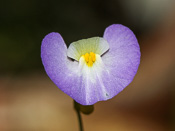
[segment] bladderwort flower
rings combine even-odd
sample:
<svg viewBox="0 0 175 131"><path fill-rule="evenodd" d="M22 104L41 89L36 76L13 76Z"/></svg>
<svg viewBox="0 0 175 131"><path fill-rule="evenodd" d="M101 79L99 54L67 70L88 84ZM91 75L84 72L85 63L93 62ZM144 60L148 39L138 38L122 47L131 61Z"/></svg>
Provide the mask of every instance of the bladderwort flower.
<svg viewBox="0 0 175 131"><path fill-rule="evenodd" d="M97 102L107 100L115 96L131 83L138 69L140 62L140 48L137 40L133 32L128 28L122 25L118 24L113 24L106 28L103 37L95 37L84 39L71 43L68 49L60 34L53 32L46 35L42 42L41 49L41 54L42 62L44 66L46 72L52 81L65 93L74 99L74 100L82 105L92 105Z"/></svg>

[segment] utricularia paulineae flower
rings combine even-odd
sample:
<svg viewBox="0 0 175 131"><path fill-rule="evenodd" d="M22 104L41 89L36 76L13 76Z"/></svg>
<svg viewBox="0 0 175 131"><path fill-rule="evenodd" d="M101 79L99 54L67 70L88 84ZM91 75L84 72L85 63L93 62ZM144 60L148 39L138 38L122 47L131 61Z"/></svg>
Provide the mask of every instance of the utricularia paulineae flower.
<svg viewBox="0 0 175 131"><path fill-rule="evenodd" d="M132 31L128 28L122 25L118 24L113 24L105 29L103 37L95 37L84 39L71 43L68 49L63 39L59 33L51 33L45 36L42 42L41 51L41 56L43 64L47 74L54 83L65 93L71 97L77 102L83 105L91 105L99 101L107 100L115 96L127 86L133 79L137 71L138 67L140 63L140 48L137 40L135 36Z"/></svg>

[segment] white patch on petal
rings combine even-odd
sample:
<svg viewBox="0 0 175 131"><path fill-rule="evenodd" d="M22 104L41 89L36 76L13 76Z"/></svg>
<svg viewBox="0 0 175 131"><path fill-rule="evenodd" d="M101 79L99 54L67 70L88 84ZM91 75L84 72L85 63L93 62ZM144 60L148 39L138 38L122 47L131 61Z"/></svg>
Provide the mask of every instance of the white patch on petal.
<svg viewBox="0 0 175 131"><path fill-rule="evenodd" d="M101 88L102 89L100 89L103 94L102 94L104 99L105 97L107 100L108 96L105 94L109 94L106 89L106 88L103 83L102 78L102 72L103 72L105 68L102 60L100 56L101 55L96 54L96 60L93 64L93 66L89 67L86 63L86 62L83 57L80 58L79 63L79 75L82 76L83 76L83 81L85 85L86 94L86 98L87 102L88 102L91 96L90 93L91 95L91 89L90 85L94 84L94 85L98 84L101 86L97 86ZM97 90L99 90L98 88ZM99 83L96 83L97 82Z"/></svg>
<svg viewBox="0 0 175 131"><path fill-rule="evenodd" d="M100 37L91 37L93 38L84 39L71 43L69 47L67 52L67 56L75 60L79 61L79 60L81 57L83 55L87 53L88 53L92 52L96 54L101 55L106 52L109 48L109 46L108 42L104 39Z"/></svg>

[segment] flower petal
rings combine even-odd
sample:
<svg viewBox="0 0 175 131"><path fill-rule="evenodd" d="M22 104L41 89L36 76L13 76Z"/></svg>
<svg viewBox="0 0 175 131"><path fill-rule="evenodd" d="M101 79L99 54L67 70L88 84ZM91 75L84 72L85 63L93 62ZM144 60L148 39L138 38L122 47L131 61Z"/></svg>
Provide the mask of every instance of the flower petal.
<svg viewBox="0 0 175 131"><path fill-rule="evenodd" d="M70 60L67 56L67 48L64 42L64 41L59 33L51 33L47 35L46 35L42 42L41 49L41 56L44 67L46 71L46 72L50 78L57 86L59 88L65 93L71 97L77 102L83 105L90 105L95 103L99 100L97 99L92 99L97 96L93 96L91 99L88 94L94 90L90 90L94 87L87 84L90 77L85 77L85 75L83 75L81 71L82 71L78 62Z"/></svg>
<svg viewBox="0 0 175 131"><path fill-rule="evenodd" d="M81 90L77 90L80 88L79 83L81 83L81 78L79 77L75 77L79 74L77 73L76 73L78 65L78 62L74 61L74 62L69 59L68 58L66 52L67 52L67 48L65 43L60 34L58 33L51 33L47 35L46 35L42 42L41 49L41 56L44 67L46 71L46 72L50 78L57 86L59 88L65 93L72 97L74 99L78 101L81 101L81 98L82 96L78 94L81 94ZM74 87L76 87L76 91L75 89Z"/></svg>
<svg viewBox="0 0 175 131"><path fill-rule="evenodd" d="M102 101L107 100L113 97L121 91L122 91L124 87L126 87L129 82L127 79L122 79L118 77L117 77L104 65L105 61L102 61L101 57L98 55L97 54L97 59L95 63L94 63L92 67L89 67L87 66L82 58L80 58L80 64L79 68L82 76L83 77L83 81L81 86L83 87L85 96L84 96L85 98L84 103L85 101L86 105L91 105L99 101Z"/></svg>
<svg viewBox="0 0 175 131"><path fill-rule="evenodd" d="M96 60L93 65L92 67L87 66L87 65L82 56L80 59L79 70L83 78L82 87L84 88L85 94L85 100L87 105L91 105L97 102L97 101L106 100L108 99L108 96L105 94L108 94L107 90L103 83L103 82L102 78L104 74L105 76L106 71L102 60L99 54L96 55Z"/></svg>
<svg viewBox="0 0 175 131"><path fill-rule="evenodd" d="M111 91L108 91L114 96L125 88L133 79L137 71L138 67L140 63L140 48L136 38L132 31L128 28L122 25L116 24L115 24L106 28L105 32L104 33L104 37L107 41L109 44L110 48L107 53L105 53L102 57L102 59L106 68L107 72L109 72L108 75L104 76L103 81L105 86L109 87Z"/></svg>
<svg viewBox="0 0 175 131"><path fill-rule="evenodd" d="M85 54L88 53L92 52L96 54L102 55L104 53L109 49L109 45L108 45L107 41L102 38L98 37L94 37L92 38L84 39L71 43L69 47L67 52L67 56L76 60L79 61L80 57Z"/></svg>

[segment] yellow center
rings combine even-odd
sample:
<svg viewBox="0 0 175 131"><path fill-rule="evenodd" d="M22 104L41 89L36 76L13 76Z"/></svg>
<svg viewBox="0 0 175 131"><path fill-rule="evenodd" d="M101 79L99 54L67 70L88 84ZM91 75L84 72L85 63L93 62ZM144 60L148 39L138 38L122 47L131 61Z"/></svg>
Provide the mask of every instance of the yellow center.
<svg viewBox="0 0 175 131"><path fill-rule="evenodd" d="M83 56L85 60L87 65L90 67L91 67L96 60L96 56L95 53L91 52L89 53L84 54L86 55L81 55Z"/></svg>

